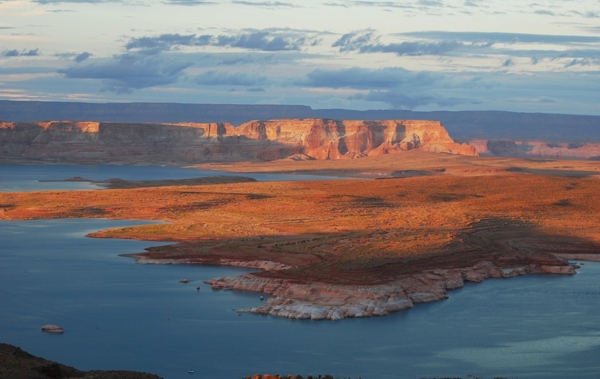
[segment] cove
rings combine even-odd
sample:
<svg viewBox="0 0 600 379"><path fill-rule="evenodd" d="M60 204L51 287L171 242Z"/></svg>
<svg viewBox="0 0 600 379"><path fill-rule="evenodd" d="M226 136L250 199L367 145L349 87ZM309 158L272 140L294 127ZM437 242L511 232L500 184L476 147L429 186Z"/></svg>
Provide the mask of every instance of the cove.
<svg viewBox="0 0 600 379"><path fill-rule="evenodd" d="M0 223L0 341L16 345L36 355L83 369L125 369L152 372L169 379L193 377L187 371L193 369L195 378L239 378L256 373L307 374L330 374L340 377L382 378L465 377L469 374L515 378L597 378L600 367L597 358L600 352L600 264L586 262L575 276L530 276L486 281L449 292L450 299L441 302L419 305L412 309L380 318L350 319L339 322L309 322L253 315L238 316L232 309L260 305L259 294L227 291L212 291L201 281L218 276L238 275L249 270L211 266L136 265L133 260L117 255L138 252L158 242L85 238L87 233L101 229L143 223L139 221L62 219ZM41 333L40 326L53 322L65 328L63 336ZM177 282L182 276L196 281L186 284Z"/></svg>
<svg viewBox="0 0 600 379"><path fill-rule="evenodd" d="M40 180L62 180L77 176L92 180L103 180L111 178L120 178L124 180L160 180L193 178L224 175L252 177L258 181L287 181L310 180L344 180L348 178L319 175L251 173L240 173L212 170L203 170L188 168L149 166L92 166L70 165L27 166L13 165L0 165L0 192L14 191L66 190L99 189L103 188L92 184L83 182L40 182Z"/></svg>

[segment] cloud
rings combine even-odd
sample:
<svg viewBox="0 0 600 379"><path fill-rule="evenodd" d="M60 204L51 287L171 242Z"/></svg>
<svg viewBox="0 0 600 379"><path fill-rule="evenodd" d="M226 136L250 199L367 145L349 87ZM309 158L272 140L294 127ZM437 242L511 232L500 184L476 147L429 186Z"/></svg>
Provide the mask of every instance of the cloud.
<svg viewBox="0 0 600 379"><path fill-rule="evenodd" d="M214 2L197 0L168 0L165 4L174 5L186 6L207 5L211 5L215 4Z"/></svg>
<svg viewBox="0 0 600 379"><path fill-rule="evenodd" d="M581 66L590 66L596 63L591 59L587 58L581 58L579 59L574 59L567 63L566 63L564 67L567 68L578 65Z"/></svg>
<svg viewBox="0 0 600 379"><path fill-rule="evenodd" d="M194 80L197 84L206 85L218 85L241 86L248 86L250 87L267 83L267 77L263 76L254 76L244 73L237 73L231 74L223 72L209 71L196 77Z"/></svg>
<svg viewBox="0 0 600 379"><path fill-rule="evenodd" d="M590 11L586 12L581 12L574 10L572 10L568 12L587 18L600 18L600 13L598 12L594 12Z"/></svg>
<svg viewBox="0 0 600 379"><path fill-rule="evenodd" d="M12 50L6 50L2 52L2 55L6 57L15 57L20 55L20 53L18 50L14 49Z"/></svg>
<svg viewBox="0 0 600 379"><path fill-rule="evenodd" d="M84 52L78 55L74 58L75 62L80 63L84 61L89 58L93 54L86 52Z"/></svg>
<svg viewBox="0 0 600 379"><path fill-rule="evenodd" d="M124 46L128 50L133 50L146 55L153 55L164 51L168 51L183 46L211 46L243 48L244 49L266 51L282 51L299 50L300 46L306 42L304 37L296 38L279 36L269 31L257 31L230 35L195 35L165 34L155 37L147 37L133 38Z"/></svg>
<svg viewBox="0 0 600 379"><path fill-rule="evenodd" d="M435 31L428 31L424 32L418 32L402 33L397 35L440 40L453 40L461 42L488 42L509 43L517 41L521 43L536 43L557 44L580 43L589 43L600 42L600 37L596 36L557 35L531 34L487 32L457 32Z"/></svg>
<svg viewBox="0 0 600 379"><path fill-rule="evenodd" d="M418 0L418 4L421 5L431 7L437 7L444 6L443 2L438 0Z"/></svg>
<svg viewBox="0 0 600 379"><path fill-rule="evenodd" d="M94 4L99 3L122 2L122 0L121 0L31 0L35 3L42 4L48 4L69 3L90 3Z"/></svg>
<svg viewBox="0 0 600 379"><path fill-rule="evenodd" d="M265 89L261 87L252 87L247 89L247 92L265 92Z"/></svg>
<svg viewBox="0 0 600 379"><path fill-rule="evenodd" d="M32 49L34 50L24 51L21 54L21 56L39 56L39 49Z"/></svg>
<svg viewBox="0 0 600 379"><path fill-rule="evenodd" d="M350 0L352 1L334 2L327 2L322 5L350 8L351 7L371 7L399 9L420 9L434 7L443 7L445 6L443 2L439 0L417 0L412 2L382 1L372 1Z"/></svg>
<svg viewBox="0 0 600 379"><path fill-rule="evenodd" d="M546 15L555 16L555 13L552 12L548 10L537 10L533 12L533 13L541 15Z"/></svg>
<svg viewBox="0 0 600 379"><path fill-rule="evenodd" d="M331 2L323 4L327 6L332 6L343 7L348 8L354 6L379 7L388 8L414 9L416 7L410 4L401 3L390 1L347 1L343 3L333 3Z"/></svg>
<svg viewBox="0 0 600 379"><path fill-rule="evenodd" d="M163 34L156 37L149 37L133 38L126 44L125 48L128 50L136 50L143 54L150 55L157 54L164 51L168 51L175 47L182 46L205 46L211 44L212 35L202 35L198 36L194 35L166 34Z"/></svg>
<svg viewBox="0 0 600 379"><path fill-rule="evenodd" d="M344 34L343 36L333 43L332 47L339 47L339 51L342 52L352 51L360 49L361 47L370 43L374 35L374 31L365 31L363 32L355 32Z"/></svg>
<svg viewBox="0 0 600 379"><path fill-rule="evenodd" d="M13 49L11 50L5 50L1 53L0 53L2 56L9 57L27 56L29 57L36 56L40 56L39 49L24 50L20 51Z"/></svg>
<svg viewBox="0 0 600 379"><path fill-rule="evenodd" d="M135 89L139 89L169 84L177 82L182 75L182 71L192 63L168 61L157 57L152 57L134 54L123 54L106 63L102 63L72 66L65 69L58 70L58 72L67 78L76 79L92 79L101 80L103 85L101 90L112 92L119 94L131 93Z"/></svg>
<svg viewBox="0 0 600 379"><path fill-rule="evenodd" d="M372 102L381 102L390 104L393 109L413 109L419 107L426 106L434 104L443 107L453 106L467 102L465 99L453 98L447 98L431 95L423 94L409 95L404 91L391 90L387 91L374 90L365 95L359 94L351 96L347 99L352 100L360 100Z"/></svg>
<svg viewBox="0 0 600 379"><path fill-rule="evenodd" d="M414 72L399 68L392 67L375 70L354 67L354 68L335 70L329 70L317 69L307 74L305 79L295 83L296 85L310 87L341 88L368 89L381 89L403 87L408 88L417 86L420 87L432 85L435 81L442 78L429 72Z"/></svg>
<svg viewBox="0 0 600 379"><path fill-rule="evenodd" d="M251 64L259 62L263 63L264 62L268 62L273 60L273 55L263 56L255 56L248 54L241 55L239 54L234 54L230 55L227 55L219 59L217 65L224 65L228 66L230 65L247 64Z"/></svg>
<svg viewBox="0 0 600 379"><path fill-rule="evenodd" d="M232 0L231 2L235 4L245 5L250 6L267 7L271 8L272 7L290 7L294 8L298 6L291 3L282 2L276 1L269 1L255 2L239 0Z"/></svg>
<svg viewBox="0 0 600 379"><path fill-rule="evenodd" d="M346 34L332 44L332 47L339 47L339 52L357 51L360 53L392 53L401 56L443 55L455 49L463 46L463 44L458 42L452 41L426 42L407 42L384 44L379 43L370 30L366 32L355 32Z"/></svg>
<svg viewBox="0 0 600 379"><path fill-rule="evenodd" d="M326 6L339 7L347 8L350 7L346 4L340 3L333 3L329 2L328 3L324 3L322 4Z"/></svg>
<svg viewBox="0 0 600 379"><path fill-rule="evenodd" d="M508 58L510 59L506 59L502 64L503 67L510 67L515 65L515 64L512 58Z"/></svg>
<svg viewBox="0 0 600 379"><path fill-rule="evenodd" d="M299 45L303 43L304 39L294 40L278 36L273 36L268 32L256 32L252 33L248 33L231 36L218 36L215 45L218 46L225 46L242 48L254 50L271 51L299 50Z"/></svg>
<svg viewBox="0 0 600 379"><path fill-rule="evenodd" d="M365 45L358 50L362 53L373 53L377 52L394 53L399 56L407 55L410 56L435 55L442 55L463 45L453 41L442 41L440 42L427 43L419 42L409 42L395 43L384 45L380 44L372 45Z"/></svg>

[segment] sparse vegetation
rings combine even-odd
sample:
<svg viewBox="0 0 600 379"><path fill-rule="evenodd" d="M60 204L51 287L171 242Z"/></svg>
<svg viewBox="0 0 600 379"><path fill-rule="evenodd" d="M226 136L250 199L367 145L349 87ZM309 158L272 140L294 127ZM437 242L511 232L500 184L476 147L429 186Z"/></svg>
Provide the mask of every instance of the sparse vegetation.
<svg viewBox="0 0 600 379"><path fill-rule="evenodd" d="M217 264L223 259L275 261L293 267L289 270L263 272L258 275L289 278L298 281L321 281L344 284L371 284L385 282L399 275L410 274L434 267L463 267L485 260L500 261L507 266L555 252L600 253L600 233L596 227L600 222L600 180L594 177L578 177L539 175L504 172L492 175L443 175L384 180L245 183L163 187L92 191L52 191L33 193L0 193L0 204L8 204L0 210L0 219L94 217L163 220L170 223L113 229L92 233L94 237L126 238L182 242L174 245L151 248L145 255L158 259L180 259Z"/></svg>

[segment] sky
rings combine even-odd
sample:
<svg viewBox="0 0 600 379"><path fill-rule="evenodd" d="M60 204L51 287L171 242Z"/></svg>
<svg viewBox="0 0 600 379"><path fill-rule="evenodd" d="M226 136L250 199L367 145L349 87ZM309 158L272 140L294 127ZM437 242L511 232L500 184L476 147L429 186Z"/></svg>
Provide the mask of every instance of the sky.
<svg viewBox="0 0 600 379"><path fill-rule="evenodd" d="M418 0L384 1L333 0L275 1L249 0L0 0L0 100L80 101L89 102L155 102L233 104L299 104L315 108L437 110L489 110L600 115L600 0Z"/></svg>

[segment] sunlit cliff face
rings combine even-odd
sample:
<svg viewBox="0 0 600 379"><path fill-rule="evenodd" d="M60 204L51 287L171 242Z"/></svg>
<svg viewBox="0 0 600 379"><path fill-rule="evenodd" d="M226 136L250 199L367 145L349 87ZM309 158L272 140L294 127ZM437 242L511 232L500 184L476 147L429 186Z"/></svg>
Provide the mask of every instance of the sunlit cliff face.
<svg viewBox="0 0 600 379"><path fill-rule="evenodd" d="M141 124L55 121L23 123L2 123L0 131L0 155L10 159L32 159L79 163L102 163L108 160L128 164L174 163L185 164L212 161L232 161L255 160L270 161L287 158L327 160L332 159L347 159L396 153L412 150L478 156L477 151L470 145L455 143L441 124L436 121L394 120L373 121L313 119L282 119L269 121L253 121L235 127L227 123Z"/></svg>

